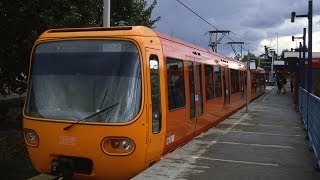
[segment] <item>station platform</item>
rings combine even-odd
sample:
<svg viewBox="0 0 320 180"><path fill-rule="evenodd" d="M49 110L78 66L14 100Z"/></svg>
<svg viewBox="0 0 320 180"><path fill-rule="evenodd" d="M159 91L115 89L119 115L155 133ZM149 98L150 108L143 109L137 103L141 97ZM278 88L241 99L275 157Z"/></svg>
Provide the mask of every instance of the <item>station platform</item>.
<svg viewBox="0 0 320 180"><path fill-rule="evenodd" d="M250 104L247 113L245 107L227 119L183 146L168 154L160 161L133 178L135 180L152 179L152 180L175 179L198 179L239 180L299 180L303 179L308 180L320 180L320 173L314 170L315 158L313 153L309 152L308 143L305 139L306 134L303 129L299 115L295 110L292 98L292 93L288 92L285 94L277 94L276 88L268 87L267 93L263 95Z"/></svg>

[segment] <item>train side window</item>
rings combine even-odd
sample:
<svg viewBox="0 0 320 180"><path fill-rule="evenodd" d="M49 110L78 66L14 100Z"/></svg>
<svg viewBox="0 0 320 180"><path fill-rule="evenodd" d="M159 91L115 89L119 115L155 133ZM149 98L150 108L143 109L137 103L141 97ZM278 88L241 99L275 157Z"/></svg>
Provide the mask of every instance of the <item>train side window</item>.
<svg viewBox="0 0 320 180"><path fill-rule="evenodd" d="M235 76L236 85L236 89L235 87L236 92L240 92L241 91L240 86L240 71L238 70L234 70L237 72L235 74L236 78Z"/></svg>
<svg viewBox="0 0 320 180"><path fill-rule="evenodd" d="M251 86L252 92L256 93L256 77L255 73L252 73L251 78Z"/></svg>
<svg viewBox="0 0 320 180"><path fill-rule="evenodd" d="M205 79L206 95L206 100L209 100L214 98L214 90L213 73L213 66L209 65L205 65Z"/></svg>
<svg viewBox="0 0 320 180"><path fill-rule="evenodd" d="M221 68L218 66L214 66L214 80L215 94L215 98L223 97L222 96L222 87L221 72Z"/></svg>
<svg viewBox="0 0 320 180"><path fill-rule="evenodd" d="M240 92L240 88L239 77L239 71L234 69L231 69L231 93L235 93Z"/></svg>
<svg viewBox="0 0 320 180"><path fill-rule="evenodd" d="M161 129L161 106L160 87L159 67L159 63L158 58L156 55L151 55L149 60L150 70L150 78L151 88L152 108L152 129L153 133L159 133Z"/></svg>
<svg viewBox="0 0 320 180"><path fill-rule="evenodd" d="M184 72L183 61L178 59L171 58L167 58L167 65L166 63L167 69L167 78L168 94L168 98L169 110L180 108L185 106L185 93L184 76Z"/></svg>

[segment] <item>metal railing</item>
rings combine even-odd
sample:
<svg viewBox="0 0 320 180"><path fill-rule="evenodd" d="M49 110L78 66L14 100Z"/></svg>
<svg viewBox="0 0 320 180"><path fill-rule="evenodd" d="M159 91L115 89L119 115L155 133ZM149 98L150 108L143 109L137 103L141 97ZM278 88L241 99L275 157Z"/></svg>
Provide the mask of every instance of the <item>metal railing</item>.
<svg viewBox="0 0 320 180"><path fill-rule="evenodd" d="M300 88L299 91L299 111L300 111L304 126L307 131L309 139L310 139L310 145L311 145L316 157L317 161L318 169L320 166L320 98L310 93L308 98L308 92L304 89Z"/></svg>
<svg viewBox="0 0 320 180"><path fill-rule="evenodd" d="M299 104L301 105L299 107L302 119L303 120L305 129L307 129L307 125L308 113L308 92L304 89L300 88L299 95L300 100L301 100Z"/></svg>

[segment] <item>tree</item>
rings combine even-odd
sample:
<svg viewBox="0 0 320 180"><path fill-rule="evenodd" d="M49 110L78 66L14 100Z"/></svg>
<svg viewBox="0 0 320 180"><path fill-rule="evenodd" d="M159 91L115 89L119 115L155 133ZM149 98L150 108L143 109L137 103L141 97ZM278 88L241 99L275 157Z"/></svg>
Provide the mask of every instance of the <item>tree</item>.
<svg viewBox="0 0 320 180"><path fill-rule="evenodd" d="M249 52L249 53L250 54L246 55L245 54L242 60L244 62L246 62L248 57L248 56L249 55L249 60L253 60L257 61L258 59L259 58L255 56L255 54Z"/></svg>
<svg viewBox="0 0 320 180"><path fill-rule="evenodd" d="M4 96L11 93L21 93L25 92L28 73L28 69L30 53L34 42L39 35L46 30L51 28L74 27L102 26L103 0L17 0L12 1L0 1L0 24L1 22L0 33L1 38L0 47L0 94ZM145 0L113 0L111 3L111 25L144 25L152 28L156 22L160 20L160 16L154 19L151 19L152 11L158 2L155 0L148 6Z"/></svg>
<svg viewBox="0 0 320 180"><path fill-rule="evenodd" d="M283 51L282 49L281 55L281 59L284 60L284 54L285 52L289 52L289 50L288 49L284 49Z"/></svg>
<svg viewBox="0 0 320 180"><path fill-rule="evenodd" d="M157 3L157 1L155 0L152 2L150 6L148 6L146 1L144 0L135 0L127 1L123 0L117 1L119 0L115 0L111 2L111 25L115 26L130 25L141 25L149 27L153 27L156 22L160 20L159 16L154 19L151 19L152 10L153 10Z"/></svg>

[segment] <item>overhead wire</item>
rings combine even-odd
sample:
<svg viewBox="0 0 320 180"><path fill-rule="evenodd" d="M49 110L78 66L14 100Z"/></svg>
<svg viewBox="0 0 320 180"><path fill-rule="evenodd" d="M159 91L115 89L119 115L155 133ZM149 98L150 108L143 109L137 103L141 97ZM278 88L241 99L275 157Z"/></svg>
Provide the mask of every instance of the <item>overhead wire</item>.
<svg viewBox="0 0 320 180"><path fill-rule="evenodd" d="M183 6L193 13L205 22L217 30L219 29L206 20L204 18L194 11L189 7L183 3L179 0L175 0L178 2Z"/></svg>
<svg viewBox="0 0 320 180"><path fill-rule="evenodd" d="M212 27L216 30L220 30L219 29L205 19L196 12L186 5L179 0L175 0L187 9L198 17ZM227 38L233 42L237 42L235 41L228 35L226 35ZM243 50L249 51L249 50L242 47ZM231 31L234 35L236 33L234 33ZM250 44L244 43L248 45Z"/></svg>

